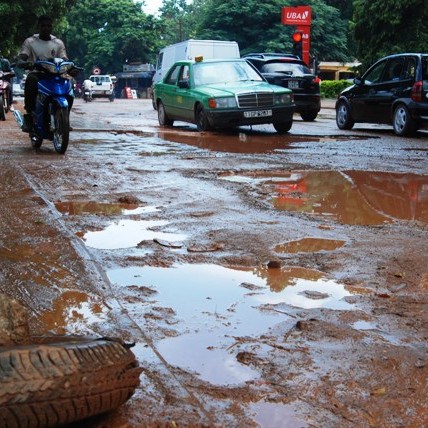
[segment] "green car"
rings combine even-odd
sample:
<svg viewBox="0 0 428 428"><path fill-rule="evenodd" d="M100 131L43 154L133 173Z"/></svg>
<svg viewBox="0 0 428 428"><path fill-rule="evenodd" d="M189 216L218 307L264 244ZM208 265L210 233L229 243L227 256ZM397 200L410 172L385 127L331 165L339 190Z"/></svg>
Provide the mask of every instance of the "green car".
<svg viewBox="0 0 428 428"><path fill-rule="evenodd" d="M162 82L156 83L154 87L154 98L157 107L159 124L163 126L172 126L175 119L196 124L199 131L205 131L215 128L228 128L244 125L266 124L272 123L277 132L283 133L289 131L292 125L293 115L295 108L292 91L286 88L270 84L264 80L257 70L244 59L212 60L204 60L200 56L193 61L180 61L175 63L168 72Z"/></svg>

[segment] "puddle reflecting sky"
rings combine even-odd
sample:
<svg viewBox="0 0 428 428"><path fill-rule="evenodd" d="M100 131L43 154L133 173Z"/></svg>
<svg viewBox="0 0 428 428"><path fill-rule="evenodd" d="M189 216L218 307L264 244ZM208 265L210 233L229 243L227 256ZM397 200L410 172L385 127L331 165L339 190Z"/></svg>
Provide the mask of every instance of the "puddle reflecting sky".
<svg viewBox="0 0 428 428"><path fill-rule="evenodd" d="M97 297L81 292L69 290L64 292L54 302L52 310L46 311L40 314L39 319L42 324L47 331L52 331L56 334L87 334L91 329L91 324L95 324L106 323L108 310L105 304Z"/></svg>
<svg viewBox="0 0 428 428"><path fill-rule="evenodd" d="M411 174L398 174L382 172L350 171L304 171L289 173L274 172L240 176L234 175L220 177L229 181L246 183L257 187L271 195L270 202L276 209L302 212L326 217L343 224L362 225L378 225L390 222L395 219L408 220L417 220L428 224L428 176L423 176Z"/></svg>
<svg viewBox="0 0 428 428"><path fill-rule="evenodd" d="M307 423L295 416L292 406L280 403L270 403L262 400L256 403L252 403L248 406L250 414L261 427L266 428L275 428L279 427L284 428L304 428L309 426Z"/></svg>
<svg viewBox="0 0 428 428"><path fill-rule="evenodd" d="M103 203L92 201L64 201L55 203L56 209L63 214L68 215L102 214L109 215L136 215L160 211L159 209L153 206L139 206L134 204L118 203Z"/></svg>
<svg viewBox="0 0 428 428"><path fill-rule="evenodd" d="M100 249L119 249L136 247L142 241L150 241L157 239L172 242L184 241L187 237L185 234L169 233L151 230L151 229L166 226L169 222L162 220L136 220L124 219L112 223L103 230L99 231L89 231L84 234L82 239L88 247Z"/></svg>
<svg viewBox="0 0 428 428"><path fill-rule="evenodd" d="M289 319L285 314L257 308L266 303L282 303L303 308L354 309L353 305L346 302L343 298L351 295L344 286L323 277L322 273L302 268L269 269L265 268L251 269L228 268L214 265L175 265L171 268L151 267L133 267L111 270L107 272L112 283L122 286L140 286L149 287L158 292L151 297L151 305L173 309L179 322L175 327L184 330L181 336L161 340L157 344L158 349L170 364L177 365L197 372L203 380L218 384L240 383L257 377L257 373L236 361L236 349L227 349L236 342L232 337L257 336L268 331L271 326Z"/></svg>
<svg viewBox="0 0 428 428"><path fill-rule="evenodd" d="M314 238L304 238L299 240L288 242L284 244L278 245L274 248L276 252L285 253L312 252L325 251L331 251L341 247L345 245L346 241L341 240L337 240Z"/></svg>

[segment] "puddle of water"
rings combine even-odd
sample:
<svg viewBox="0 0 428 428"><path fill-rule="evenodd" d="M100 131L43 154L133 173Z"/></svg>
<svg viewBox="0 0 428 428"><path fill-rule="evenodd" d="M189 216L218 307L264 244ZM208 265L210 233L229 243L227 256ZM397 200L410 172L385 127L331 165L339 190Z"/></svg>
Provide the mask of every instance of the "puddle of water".
<svg viewBox="0 0 428 428"><path fill-rule="evenodd" d="M291 144L298 142L314 142L319 141L319 138L309 137L302 137L291 135L278 135L265 132L264 133L255 131L247 132L231 131L228 133L211 133L202 135L195 130L181 131L158 131L157 136L162 139L173 142L180 143L207 150L219 152L238 153L269 153L277 150L292 149Z"/></svg>
<svg viewBox="0 0 428 428"><path fill-rule="evenodd" d="M119 203L102 203L91 201L67 201L63 202L59 202L55 203L56 209L63 214L68 215L102 214L109 215L137 215L159 211L160 210L153 206L145 206L141 207L135 204Z"/></svg>
<svg viewBox="0 0 428 428"><path fill-rule="evenodd" d="M100 249L119 249L136 247L142 241L150 241L156 239L174 242L186 240L187 236L183 234L154 231L150 229L167 225L169 222L162 220L130 220L127 219L114 222L101 231L90 231L85 233L82 238L88 247Z"/></svg>
<svg viewBox="0 0 428 428"><path fill-rule="evenodd" d="M46 311L40 314L38 318L44 327L46 331L52 331L56 334L77 334L88 333L88 329L91 330L91 324L100 324L106 322L108 309L106 305L101 301L94 297L82 292L74 291L66 291L54 302L52 310Z"/></svg>
<svg viewBox="0 0 428 428"><path fill-rule="evenodd" d="M256 403L253 403L248 406L251 415L254 421L264 428L275 428L279 427L286 428L305 428L309 426L307 423L297 418L293 410L292 406L280 403L271 403L262 400Z"/></svg>
<svg viewBox="0 0 428 428"><path fill-rule="evenodd" d="M377 329L376 325L370 322L362 320L358 320L360 321L356 321L352 326L354 329L359 330L375 330Z"/></svg>
<svg viewBox="0 0 428 428"><path fill-rule="evenodd" d="M260 305L282 303L303 308L312 308L353 309L353 305L344 301L342 297L351 296L344 286L324 278L322 273L302 268L269 269L229 268L213 265L191 265L187 264L166 268L145 266L116 269L106 272L113 283L123 287L148 287L158 292L151 297L150 305L172 308L178 321L177 328L185 328L185 333L177 337L163 339L156 344L159 351L169 363L197 372L201 379L218 384L227 384L240 383L257 378L258 374L248 367L237 362L235 355L239 347L235 347L235 337L258 336L276 324L288 319L282 312L257 309ZM310 291L324 293L322 298L311 296Z"/></svg>
<svg viewBox="0 0 428 428"><path fill-rule="evenodd" d="M314 238L305 238L298 240L289 242L275 247L275 252L286 253L310 252L327 251L332 251L341 247L345 245L346 241L341 240L337 240Z"/></svg>
<svg viewBox="0 0 428 428"><path fill-rule="evenodd" d="M280 174L274 171L269 173L270 178L266 172L248 175L221 177L230 181L246 183L259 188L265 193L273 195L269 200L275 209L301 212L328 218L343 224L362 225L378 225L390 222L396 219L407 220L417 220L428 224L428 176L409 174L398 174L383 172L351 171L305 171Z"/></svg>

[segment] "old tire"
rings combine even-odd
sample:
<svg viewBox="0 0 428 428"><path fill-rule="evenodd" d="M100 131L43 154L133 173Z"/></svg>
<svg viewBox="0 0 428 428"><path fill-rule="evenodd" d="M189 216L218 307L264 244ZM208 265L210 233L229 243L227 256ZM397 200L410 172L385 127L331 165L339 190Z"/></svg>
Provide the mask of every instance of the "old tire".
<svg viewBox="0 0 428 428"><path fill-rule="evenodd" d="M25 346L0 347L0 427L50 427L69 423L112 410L125 402L131 397L139 383L139 375L141 371L132 352L120 342L105 338L100 339L72 337L66 338L51 337L39 339L37 344Z"/></svg>
<svg viewBox="0 0 428 428"><path fill-rule="evenodd" d="M283 122L273 123L273 125L275 129L278 133L286 133L291 129L293 121L287 121L287 122Z"/></svg>
<svg viewBox="0 0 428 428"><path fill-rule="evenodd" d="M352 129L355 123L352 119L350 109L348 105L348 104L343 101L340 101L336 108L336 123L339 129L345 130L349 130Z"/></svg>
<svg viewBox="0 0 428 428"><path fill-rule="evenodd" d="M393 119L393 126L395 134L401 136L411 136L416 132L417 128L417 123L411 118L410 113L407 107L403 104L399 104L394 110Z"/></svg>
<svg viewBox="0 0 428 428"><path fill-rule="evenodd" d="M207 131L211 130L211 126L209 122L208 117L204 108L200 103L196 108L196 113L195 120L197 127L198 131Z"/></svg>
<svg viewBox="0 0 428 428"><path fill-rule="evenodd" d="M174 122L174 121L170 119L166 113L165 108L161 100L158 103L158 117L159 125L162 126L172 126Z"/></svg>

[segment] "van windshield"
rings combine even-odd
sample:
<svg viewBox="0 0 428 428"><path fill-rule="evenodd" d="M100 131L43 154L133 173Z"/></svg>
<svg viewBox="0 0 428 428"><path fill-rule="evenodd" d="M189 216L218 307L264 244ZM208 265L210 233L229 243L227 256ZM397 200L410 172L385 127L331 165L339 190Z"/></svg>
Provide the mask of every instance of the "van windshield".
<svg viewBox="0 0 428 428"><path fill-rule="evenodd" d="M194 80L195 86L199 86L203 85L243 81L263 81L263 78L245 61L224 61L224 62L202 63L204 62L194 64Z"/></svg>

